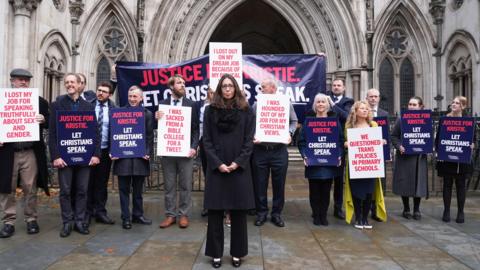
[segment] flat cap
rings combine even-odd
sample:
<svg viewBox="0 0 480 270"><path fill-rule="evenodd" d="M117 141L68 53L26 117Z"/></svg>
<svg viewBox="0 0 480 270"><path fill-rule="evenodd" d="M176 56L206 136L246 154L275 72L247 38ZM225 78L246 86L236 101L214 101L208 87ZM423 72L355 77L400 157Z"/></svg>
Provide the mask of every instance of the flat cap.
<svg viewBox="0 0 480 270"><path fill-rule="evenodd" d="M19 68L15 68L17 69L13 69L10 73L10 77L25 77L32 78L33 76L28 70Z"/></svg>

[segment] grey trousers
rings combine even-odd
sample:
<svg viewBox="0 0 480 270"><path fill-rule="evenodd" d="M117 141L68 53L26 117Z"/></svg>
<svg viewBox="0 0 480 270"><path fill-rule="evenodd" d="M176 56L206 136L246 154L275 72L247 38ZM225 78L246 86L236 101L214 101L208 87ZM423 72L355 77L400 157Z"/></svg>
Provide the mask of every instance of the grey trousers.
<svg viewBox="0 0 480 270"><path fill-rule="evenodd" d="M163 170L163 174L165 191L165 213L167 217L188 216L192 204L191 197L191 193L193 174L193 159L185 157L162 157L161 161ZM178 187L179 191L178 210L177 207L177 176L178 178Z"/></svg>

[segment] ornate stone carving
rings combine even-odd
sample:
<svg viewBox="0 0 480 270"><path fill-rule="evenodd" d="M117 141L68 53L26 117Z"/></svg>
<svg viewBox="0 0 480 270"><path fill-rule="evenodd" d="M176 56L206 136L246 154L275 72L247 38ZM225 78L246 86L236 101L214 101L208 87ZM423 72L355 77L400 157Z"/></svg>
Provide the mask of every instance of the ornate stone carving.
<svg viewBox="0 0 480 270"><path fill-rule="evenodd" d="M65 0L52 0L52 1L54 5L57 10L62 11L65 9Z"/></svg>
<svg viewBox="0 0 480 270"><path fill-rule="evenodd" d="M392 56L396 58L400 58L404 56L408 51L409 47L409 39L407 35L400 27L395 27L397 28L394 28L386 35L383 46L384 50Z"/></svg>
<svg viewBox="0 0 480 270"><path fill-rule="evenodd" d="M432 0L429 5L429 11L432 16L433 20L434 25L443 24L443 21L445 9L445 0Z"/></svg>
<svg viewBox="0 0 480 270"><path fill-rule="evenodd" d="M84 2L83 4L82 0L70 0L69 3L69 10L71 17L71 23L74 24L79 24L79 19L82 14L83 14L84 10Z"/></svg>
<svg viewBox="0 0 480 270"><path fill-rule="evenodd" d="M38 5L42 0L9 0L9 3L12 4L15 16L16 15L23 15L29 17L30 17L32 11L36 9Z"/></svg>

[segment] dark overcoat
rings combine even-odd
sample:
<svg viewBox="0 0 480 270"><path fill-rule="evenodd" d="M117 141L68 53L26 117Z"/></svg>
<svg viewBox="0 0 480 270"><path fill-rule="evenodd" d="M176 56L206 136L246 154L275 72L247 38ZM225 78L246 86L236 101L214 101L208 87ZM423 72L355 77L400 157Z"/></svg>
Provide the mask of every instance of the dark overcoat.
<svg viewBox="0 0 480 270"><path fill-rule="evenodd" d="M244 110L235 110L237 115L231 118L236 119L231 126L231 131L225 131L219 123L219 118L227 113L211 106L206 106L204 117L203 141L207 159L207 170L204 200L204 207L207 209L251 209L255 207L250 161L250 157L253 150L253 140L255 129L255 117L251 108ZM223 173L219 171L218 167L222 164L229 166L233 161L240 166L232 173Z"/></svg>
<svg viewBox="0 0 480 270"><path fill-rule="evenodd" d="M37 187L44 189L45 193L49 196L48 183L48 177L49 177L47 164L46 149L43 134L44 129L48 129L49 125L49 119L50 115L48 102L40 96L39 99L39 113L43 115L45 119L44 123L39 125L40 133L40 140L33 143L33 148L37 163L38 170ZM5 143L0 149L0 193L11 193L12 189L11 185L12 179L12 174L14 158L14 154L13 143Z"/></svg>
<svg viewBox="0 0 480 270"><path fill-rule="evenodd" d="M149 160L145 160L144 158L122 158L114 161L113 170L113 174L119 176L150 176L150 165ZM145 115L146 147L146 152L152 159L153 147L153 120L152 113L148 109L144 109ZM124 107L130 107L130 104Z"/></svg>
<svg viewBox="0 0 480 270"><path fill-rule="evenodd" d="M402 143L401 125L400 119L397 119L391 134L391 141L393 146L396 150L395 162L394 164L393 187L393 193L401 196L414 197L426 197L428 193L428 174L427 155L423 154L419 155L412 155L400 154L400 147Z"/></svg>

